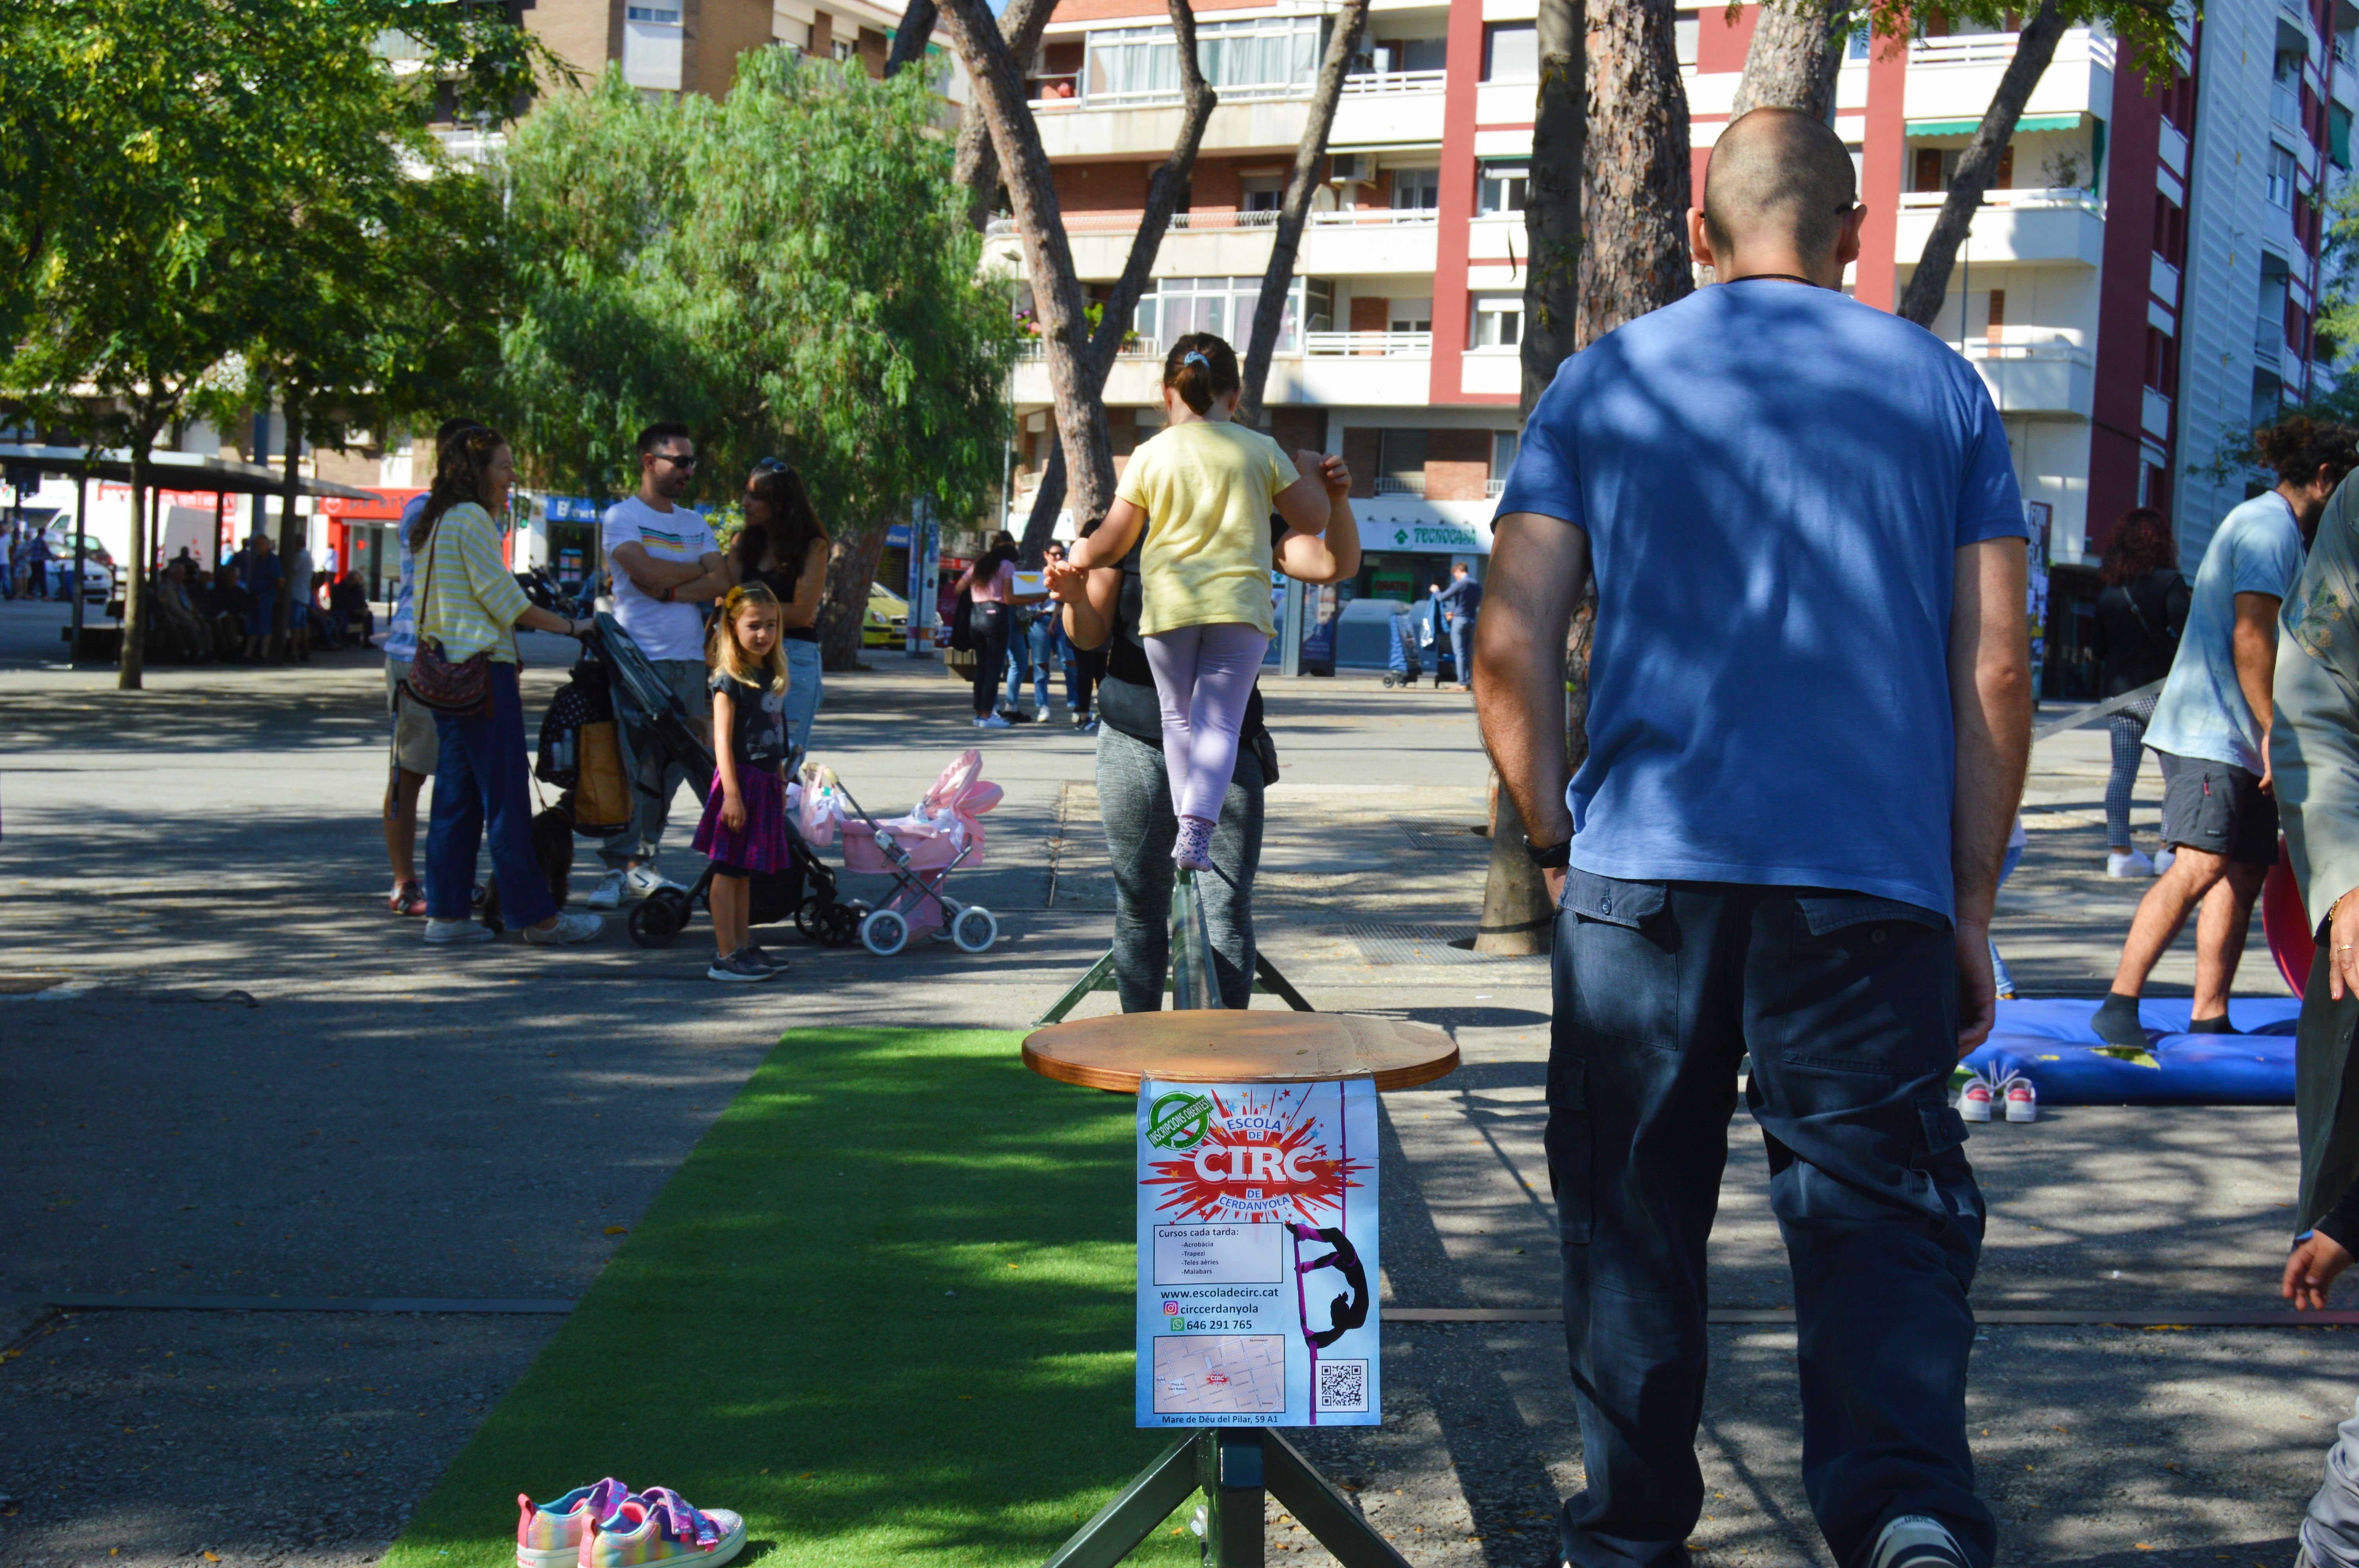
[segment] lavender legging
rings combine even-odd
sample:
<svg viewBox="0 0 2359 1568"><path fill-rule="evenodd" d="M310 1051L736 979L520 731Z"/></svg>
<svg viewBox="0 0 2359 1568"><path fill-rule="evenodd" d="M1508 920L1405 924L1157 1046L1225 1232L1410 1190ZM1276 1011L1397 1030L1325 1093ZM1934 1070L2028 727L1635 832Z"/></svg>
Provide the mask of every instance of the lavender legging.
<svg viewBox="0 0 2359 1568"><path fill-rule="evenodd" d="M1142 638L1159 698L1165 763L1177 815L1217 821L1236 766L1240 733L1255 682L1271 638L1250 624L1226 622L1187 627Z"/></svg>

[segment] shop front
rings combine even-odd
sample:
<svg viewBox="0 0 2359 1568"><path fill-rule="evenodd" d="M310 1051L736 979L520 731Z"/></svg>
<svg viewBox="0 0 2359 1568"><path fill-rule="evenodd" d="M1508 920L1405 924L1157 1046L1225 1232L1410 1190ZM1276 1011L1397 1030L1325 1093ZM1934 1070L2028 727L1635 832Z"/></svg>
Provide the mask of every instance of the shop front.
<svg viewBox="0 0 2359 1568"><path fill-rule="evenodd" d="M1414 605L1450 582L1452 566L1463 562L1478 583L1484 577L1490 550L1493 502L1448 502L1402 495L1384 495L1353 501L1364 551L1357 577L1334 585L1306 590L1301 618L1302 669L1325 674L1339 663L1346 667L1382 667L1382 650L1373 653L1347 636L1339 645L1336 627L1347 606L1359 600L1375 600Z"/></svg>
<svg viewBox="0 0 2359 1568"><path fill-rule="evenodd" d="M398 591L400 558L397 528L403 508L424 490L417 488L392 488L369 491L366 499L333 496L322 497L318 505L326 521L326 548L333 553L338 577L348 571L358 571L372 600L390 603Z"/></svg>

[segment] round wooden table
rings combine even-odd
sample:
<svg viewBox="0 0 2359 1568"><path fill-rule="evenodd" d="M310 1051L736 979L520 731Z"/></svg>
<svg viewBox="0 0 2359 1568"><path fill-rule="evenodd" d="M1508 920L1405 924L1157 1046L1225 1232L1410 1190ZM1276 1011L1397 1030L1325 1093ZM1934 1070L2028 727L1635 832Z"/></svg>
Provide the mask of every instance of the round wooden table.
<svg viewBox="0 0 2359 1568"><path fill-rule="evenodd" d="M1459 1050L1448 1034L1436 1027L1386 1019L1332 1013L1204 1010L1118 1014L1061 1023L1037 1031L1026 1039L1021 1053L1027 1067L1053 1080L1135 1095L1143 1076L1162 1082L1288 1083L1371 1077L1379 1091L1407 1088L1439 1079L1459 1065Z"/></svg>

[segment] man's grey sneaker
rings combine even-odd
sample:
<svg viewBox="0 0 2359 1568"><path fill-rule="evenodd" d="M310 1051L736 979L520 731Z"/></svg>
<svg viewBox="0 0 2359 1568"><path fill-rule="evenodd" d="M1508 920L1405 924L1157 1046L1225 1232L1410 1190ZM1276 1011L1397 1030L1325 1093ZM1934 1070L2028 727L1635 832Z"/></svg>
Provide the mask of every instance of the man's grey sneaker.
<svg viewBox="0 0 2359 1568"><path fill-rule="evenodd" d="M496 933L471 919L449 920L428 918L422 939L429 945L447 945L494 940Z"/></svg>
<svg viewBox="0 0 2359 1568"><path fill-rule="evenodd" d="M625 873L625 886L631 897L644 898L661 889L679 886L661 874L655 861L651 860L634 866Z"/></svg>
<svg viewBox="0 0 2359 1568"><path fill-rule="evenodd" d="M742 951L774 973L783 973L788 967L788 960L783 956L771 954L757 943L749 941Z"/></svg>
<svg viewBox="0 0 2359 1568"><path fill-rule="evenodd" d="M1962 1550L1947 1527L1930 1516L1908 1515L1890 1519L1880 1534L1871 1558L1871 1568L1970 1568Z"/></svg>
<svg viewBox="0 0 2359 1568"><path fill-rule="evenodd" d="M597 915L561 912L555 918L555 924L549 928L526 927L523 932L527 943L542 946L577 945L594 939L603 927L603 922Z"/></svg>
<svg viewBox="0 0 2359 1568"><path fill-rule="evenodd" d="M611 910L618 908L623 897L625 886L625 877L622 871L608 871L587 897L586 907L593 911Z"/></svg>
<svg viewBox="0 0 2359 1568"><path fill-rule="evenodd" d="M770 967L749 944L725 958L716 958L707 969L707 978L717 982L755 983L772 979L784 971Z"/></svg>

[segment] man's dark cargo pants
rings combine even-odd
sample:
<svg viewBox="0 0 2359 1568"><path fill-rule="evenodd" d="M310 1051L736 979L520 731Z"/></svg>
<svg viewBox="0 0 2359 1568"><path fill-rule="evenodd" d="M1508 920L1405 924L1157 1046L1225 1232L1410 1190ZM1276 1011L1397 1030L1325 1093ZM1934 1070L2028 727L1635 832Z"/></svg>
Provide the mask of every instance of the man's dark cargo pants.
<svg viewBox="0 0 2359 1568"><path fill-rule="evenodd" d="M1547 1150L1560 1215L1568 1345L1583 1441L1586 1484L1560 1517L1565 1554L1575 1568L1683 1568L1704 1493L1694 1449L1707 1366L1705 1251L1723 1175L1740 1058L1751 1053L1746 1101L1768 1144L1772 1206L1788 1250L1797 1309L1805 1490L1838 1564L1864 1568L1883 1524L1901 1514L1928 1514L1945 1523L1978 1565L1993 1559L1994 1517L1975 1494L1964 1425L1964 1386L1974 1326L1965 1300L1984 1234L1984 1206L1962 1149L1965 1130L1946 1092L1956 1058L1957 970L1951 927L1930 910L1857 893L1719 883L1627 881L1571 872L1557 926Z"/></svg>

